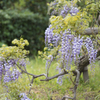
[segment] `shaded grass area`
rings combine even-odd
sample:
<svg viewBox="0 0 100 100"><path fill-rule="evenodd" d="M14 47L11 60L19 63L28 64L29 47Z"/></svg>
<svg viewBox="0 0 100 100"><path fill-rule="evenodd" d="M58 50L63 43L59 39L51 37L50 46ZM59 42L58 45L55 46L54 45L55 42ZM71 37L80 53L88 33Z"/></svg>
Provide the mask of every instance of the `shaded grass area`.
<svg viewBox="0 0 100 100"><path fill-rule="evenodd" d="M61 98L65 95L73 96L73 85L68 76L69 75L65 75L63 78L63 84L61 86L58 84L57 83L57 79L54 79L47 82L40 81L40 79L44 79L46 77L41 77L34 80L30 94L28 94L29 92L30 85L30 81L27 75L23 74L19 79L18 81L7 85L11 88L8 88L8 93L6 93L7 89L2 86L4 85L0 85L0 100L5 100L6 95L10 100L19 100L19 99L18 95L23 92L27 94L27 96L33 100L61 100ZM80 81L77 91L77 100L100 100L100 66L100 62L97 62L91 66L88 66L89 70L89 82L84 83L83 80L83 79L81 74ZM38 59L37 56L35 59L31 59L29 65L27 65L27 71L36 75L38 75L46 72L45 69L45 61L41 60L43 59ZM58 73L58 71L56 69L56 64L53 63L50 69L49 77L50 76L52 76ZM95 70L94 68L90 69L92 68L90 67L95 67ZM32 77L29 78L32 79ZM74 78L73 79L74 81Z"/></svg>

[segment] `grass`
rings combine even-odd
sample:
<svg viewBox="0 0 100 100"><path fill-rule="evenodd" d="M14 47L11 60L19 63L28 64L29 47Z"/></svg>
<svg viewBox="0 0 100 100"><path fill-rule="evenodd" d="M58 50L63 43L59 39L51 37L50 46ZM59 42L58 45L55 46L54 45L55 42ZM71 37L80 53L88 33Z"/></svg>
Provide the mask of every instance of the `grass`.
<svg viewBox="0 0 100 100"><path fill-rule="evenodd" d="M8 89L8 93L6 93L6 88L2 88L4 87L1 85L0 86L0 100L5 100L6 95L10 100L19 100L18 95L20 94L18 93L24 92L33 100L59 100L65 95L73 96L73 85L71 81L70 80L67 75L65 76L63 80L63 84L61 86L58 84L57 83L57 79L54 79L50 81L46 82L40 81L40 79L44 79L46 77L41 77L34 80L31 91L30 95L28 95L30 84L29 85L29 80L27 75L23 74L18 81L14 83L8 84L10 88ZM89 70L89 83L86 82L86 83L83 82L83 78L81 74L80 81L77 91L77 100L100 100L100 68L100 63L98 62L96 62L96 63L91 66L94 67L95 65L95 70L93 67L92 71L90 66L88 66ZM27 65L27 71L36 75L38 75L44 73L45 73L45 61L41 60L36 57L35 59L31 59L29 65ZM53 63L50 69L50 74L48 75L52 76L58 73L58 71L56 69L56 65L54 64ZM32 78L31 76L30 78Z"/></svg>

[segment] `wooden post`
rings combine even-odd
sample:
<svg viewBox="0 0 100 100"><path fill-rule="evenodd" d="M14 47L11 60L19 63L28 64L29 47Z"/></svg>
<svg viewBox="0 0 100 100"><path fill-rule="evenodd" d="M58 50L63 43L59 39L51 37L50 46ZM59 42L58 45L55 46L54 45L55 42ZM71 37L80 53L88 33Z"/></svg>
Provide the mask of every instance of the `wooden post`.
<svg viewBox="0 0 100 100"><path fill-rule="evenodd" d="M83 75L84 82L87 82L89 79L88 70L87 65L85 68L84 66Z"/></svg>

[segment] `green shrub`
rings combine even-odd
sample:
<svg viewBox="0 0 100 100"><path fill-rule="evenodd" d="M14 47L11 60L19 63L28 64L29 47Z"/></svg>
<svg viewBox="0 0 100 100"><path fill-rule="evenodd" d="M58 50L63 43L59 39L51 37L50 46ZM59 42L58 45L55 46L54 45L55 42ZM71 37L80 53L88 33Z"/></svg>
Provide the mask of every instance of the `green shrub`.
<svg viewBox="0 0 100 100"><path fill-rule="evenodd" d="M14 3L19 2L19 0L0 0L0 9L8 9L8 7L11 8L9 7L14 7Z"/></svg>
<svg viewBox="0 0 100 100"><path fill-rule="evenodd" d="M48 6L47 8L47 3L52 1L54 0L24 0L25 2L25 6L31 11L35 13L37 13L37 12L43 15L44 16L48 15L47 14L47 12Z"/></svg>
<svg viewBox="0 0 100 100"><path fill-rule="evenodd" d="M36 54L38 50L42 50L44 46L44 31L46 28L48 24L48 16L44 17L41 15L37 13L35 13L35 14L27 10L25 11L26 10L19 12L16 10L7 10L3 11L5 10L0 10L0 38L1 42L2 42L8 45L11 45L11 41L15 38L19 39L20 37L24 37L23 38L28 40L30 44L30 45L26 48L30 50L31 54Z"/></svg>

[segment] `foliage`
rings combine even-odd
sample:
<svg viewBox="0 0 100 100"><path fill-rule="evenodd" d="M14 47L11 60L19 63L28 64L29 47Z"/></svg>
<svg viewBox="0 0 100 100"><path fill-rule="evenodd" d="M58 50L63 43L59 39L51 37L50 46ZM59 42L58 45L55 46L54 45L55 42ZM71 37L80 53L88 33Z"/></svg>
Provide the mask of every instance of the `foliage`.
<svg viewBox="0 0 100 100"><path fill-rule="evenodd" d="M25 11L20 12L17 10L4 10L6 11L0 10L0 37L1 42L5 43L6 44L11 45L11 41L15 38L17 38L17 39L21 37L22 37L28 40L30 44L30 46L26 47L30 50L31 54L36 54L37 50L42 50L44 46L44 31L47 26L48 20L47 18L42 16L37 13L35 13L35 14L27 10Z"/></svg>
<svg viewBox="0 0 100 100"><path fill-rule="evenodd" d="M8 45L11 45L11 41L15 38L20 38L22 36L24 38L28 39L28 40L30 43L30 48L29 46L26 48L30 50L30 54L37 54L38 49L39 50L42 50L44 46L44 31L46 28L48 24L47 6L47 4L46 3L51 1L52 0L47 1L47 0L41 2L41 0L40 1L34 0L3 0L1 1L0 2L0 20L0 36L1 34L0 40L1 38L1 43L4 43Z"/></svg>
<svg viewBox="0 0 100 100"><path fill-rule="evenodd" d="M8 0L10 1L4 0L0 0L0 9L6 9L12 6L13 7L14 7L14 3L20 1L18 0Z"/></svg>
<svg viewBox="0 0 100 100"><path fill-rule="evenodd" d="M0 49L0 55L3 59L7 59L6 60L10 58L11 59L15 59L13 58L17 59L20 58L24 58L25 55L29 54L29 51L25 50L23 50L25 45L29 45L28 41L27 40L23 40L21 37L20 41L16 39L13 40L12 43L18 45L18 47L16 46L10 46L2 45L2 47Z"/></svg>
<svg viewBox="0 0 100 100"><path fill-rule="evenodd" d="M23 69L25 69L26 63L27 62L26 55L30 52L24 49L25 44L26 45L29 45L28 41L23 39L22 37L20 40L14 39L12 42L12 43L18 45L16 46L9 46L3 45L0 49L0 83L4 86L9 87L9 82L14 82L14 81L16 82L21 74L20 70L19 72L20 67ZM23 98L27 98L28 99L26 95L22 94L24 95L20 94L19 96L21 99L23 95Z"/></svg>
<svg viewBox="0 0 100 100"><path fill-rule="evenodd" d="M12 43L19 45L17 46L19 47L7 47L3 46L0 50L1 50L0 72L0 78L1 82L3 85L7 85L6 83L12 82L19 78L22 72L23 73L27 74L30 81L30 86L29 93L31 92L33 81L37 78L43 76L46 78L44 79L39 79L42 81L48 81L52 79L57 78L57 84L58 82L61 86L63 83L63 78L65 74L69 74L68 78L70 78L74 85L74 97L70 97L64 96L63 99L65 98L69 98L73 100L76 100L76 90L79 83L80 73L81 73L79 64L81 63L81 59L86 57L86 61L90 63L91 64L96 61L97 54L99 57L100 53L100 49L98 54L98 45L97 47L98 41L96 40L96 36L92 37L91 35L91 37L84 35L84 33L85 29L89 27L89 23L91 23L93 19L91 12L95 13L94 12L95 10L92 9L91 0L88 2L86 1L85 3L90 5L89 7L83 8L76 6L77 0L70 1L62 0L56 0L50 4L50 9L54 10L52 14L55 14L50 17L50 24L48 28L46 29L45 34L45 43L46 47L44 49L44 53L43 53L39 51L40 55L42 54L42 58L46 59L46 74L41 74L37 75L27 72L26 67L26 56L27 52L24 48L25 44L27 45L29 44L27 40L23 40L22 37L19 41L15 39ZM59 73L53 76L50 76L50 69L53 61L54 64ZM13 14L8 12L8 15L3 18L7 19L11 19L10 14L12 14L14 17L15 18L14 14L17 16L18 23L20 21L19 16L15 13ZM19 94L20 99L27 99L31 100L23 93ZM100 5L98 2L94 2L95 7ZM73 82L72 77L74 73L75 78L75 82ZM56 9L52 9L53 6L56 6ZM23 20L24 16L23 14L21 20ZM29 22L30 17L29 16L27 21ZM99 8L97 8L96 13L98 12ZM10 22L8 21L5 23L7 24ZM22 28L22 24L20 24L21 29ZM33 16L33 13L29 15ZM30 80L30 76L33 78ZM11 20L11 23L12 22L15 20ZM97 26L95 22L94 24L96 26ZM4 11L3 14L5 14ZM11 53L10 51L11 48ZM4 54L6 53L7 55Z"/></svg>
<svg viewBox="0 0 100 100"><path fill-rule="evenodd" d="M47 16L47 2L53 1L51 0L42 0L44 1L38 0L25 0L26 6L28 8L33 12L35 13L39 12L37 13L44 15L42 16Z"/></svg>
<svg viewBox="0 0 100 100"><path fill-rule="evenodd" d="M4 81L4 83L6 83L10 81L18 79L18 78L20 74L20 73L17 69L16 65L18 64L19 66L23 66L27 65L25 63L26 55L30 53L28 52L30 51L24 50L24 46L26 45L30 45L29 44L27 40L23 40L23 38L19 39L21 40L14 39L12 42L12 43L18 45L16 46L10 46L2 45L2 47L0 49L0 80Z"/></svg>

